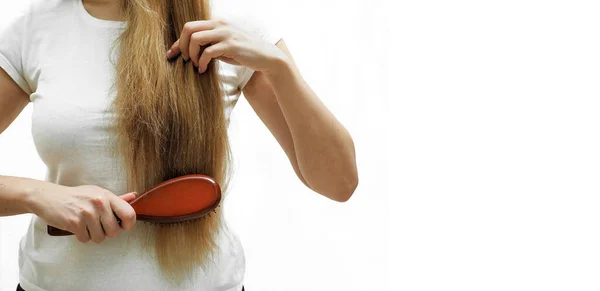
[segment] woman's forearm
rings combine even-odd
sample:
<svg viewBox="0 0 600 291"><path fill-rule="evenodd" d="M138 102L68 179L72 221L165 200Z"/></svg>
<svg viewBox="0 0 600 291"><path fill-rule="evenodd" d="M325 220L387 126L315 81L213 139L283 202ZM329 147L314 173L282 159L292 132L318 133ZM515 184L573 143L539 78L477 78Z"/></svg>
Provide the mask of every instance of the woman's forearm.
<svg viewBox="0 0 600 291"><path fill-rule="evenodd" d="M274 70L264 72L271 83L281 109L291 133L300 172L312 189L332 199L339 201L347 201L353 193L358 183L358 177L356 164L354 143L349 133L319 99L297 71L289 64L290 60L280 60Z"/></svg>
<svg viewBox="0 0 600 291"><path fill-rule="evenodd" d="M29 206L30 197L30 189L41 188L48 182L22 177L4 176L0 175L0 216L10 216L28 213L32 213Z"/></svg>

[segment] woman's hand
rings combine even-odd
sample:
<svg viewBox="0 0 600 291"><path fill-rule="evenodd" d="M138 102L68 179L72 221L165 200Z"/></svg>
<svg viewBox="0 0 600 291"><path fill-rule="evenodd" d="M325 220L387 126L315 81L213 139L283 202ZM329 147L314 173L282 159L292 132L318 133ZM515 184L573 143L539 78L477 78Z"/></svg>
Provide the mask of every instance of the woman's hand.
<svg viewBox="0 0 600 291"><path fill-rule="evenodd" d="M31 212L37 215L50 225L73 233L79 241L85 243L91 240L96 243L102 243L106 237L117 237L121 229L128 230L132 229L136 221L136 212L128 202L136 198L137 193L133 192L118 196L103 188L93 185L85 185L72 187L53 184L42 189L38 189L29 196ZM117 221L115 214L122 220L120 227Z"/></svg>
<svg viewBox="0 0 600 291"><path fill-rule="evenodd" d="M275 61L287 57L278 47L265 41L261 38L224 19L214 19L188 22L184 26L180 37L171 47L167 54L167 58L171 59L181 53L185 61L191 60L198 69L199 73L203 73L206 69L211 59L218 59L233 65L240 65L245 66L255 71L267 71L273 66ZM201 46L205 49L201 53Z"/></svg>

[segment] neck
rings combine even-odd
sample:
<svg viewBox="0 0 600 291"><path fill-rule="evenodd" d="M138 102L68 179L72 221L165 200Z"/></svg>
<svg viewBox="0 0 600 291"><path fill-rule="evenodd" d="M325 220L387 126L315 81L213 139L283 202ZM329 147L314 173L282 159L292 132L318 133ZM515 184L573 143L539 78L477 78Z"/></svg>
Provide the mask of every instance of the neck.
<svg viewBox="0 0 600 291"><path fill-rule="evenodd" d="M117 5L123 2L123 0L83 0L83 2L95 4L112 5Z"/></svg>
<svg viewBox="0 0 600 291"><path fill-rule="evenodd" d="M100 19L106 20L119 21L123 21L123 10L122 8L123 0L82 0L83 5L90 15Z"/></svg>

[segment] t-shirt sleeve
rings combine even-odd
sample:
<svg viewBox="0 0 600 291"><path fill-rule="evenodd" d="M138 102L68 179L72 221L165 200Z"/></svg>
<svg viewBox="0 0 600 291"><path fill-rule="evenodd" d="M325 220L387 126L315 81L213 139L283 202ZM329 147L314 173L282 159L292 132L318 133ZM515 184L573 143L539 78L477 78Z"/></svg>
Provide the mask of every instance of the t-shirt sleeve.
<svg viewBox="0 0 600 291"><path fill-rule="evenodd" d="M276 44L283 38L283 34L281 29L271 26L267 25L264 21L254 18L247 18L245 22L244 28L254 33L261 38L267 42L272 44ZM242 90L248 82L255 71L245 66L240 70L238 89Z"/></svg>
<svg viewBox="0 0 600 291"><path fill-rule="evenodd" d="M6 71L16 84L20 86L23 91L29 95L33 92L29 83L28 83L25 75L24 60L24 46L27 28L29 24L29 6L26 6L12 13L9 20L3 20L0 24L0 67Z"/></svg>

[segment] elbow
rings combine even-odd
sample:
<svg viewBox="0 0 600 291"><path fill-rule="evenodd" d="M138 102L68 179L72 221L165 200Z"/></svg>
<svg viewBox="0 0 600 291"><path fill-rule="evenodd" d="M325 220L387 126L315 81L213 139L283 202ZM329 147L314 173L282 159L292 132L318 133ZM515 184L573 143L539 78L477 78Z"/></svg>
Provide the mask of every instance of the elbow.
<svg viewBox="0 0 600 291"><path fill-rule="evenodd" d="M333 200L341 203L346 202L351 198L355 191L358 185L358 176L356 172L355 172L345 179L343 179L344 183L340 186L339 185L338 190L334 195L333 195L329 197Z"/></svg>

